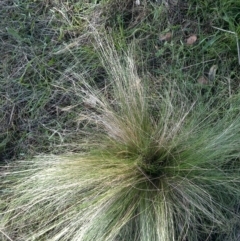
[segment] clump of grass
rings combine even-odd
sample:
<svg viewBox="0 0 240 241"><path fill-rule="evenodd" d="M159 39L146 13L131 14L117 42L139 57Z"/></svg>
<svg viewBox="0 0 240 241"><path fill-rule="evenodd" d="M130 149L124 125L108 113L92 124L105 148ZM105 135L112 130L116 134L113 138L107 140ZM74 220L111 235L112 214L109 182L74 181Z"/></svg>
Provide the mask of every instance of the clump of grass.
<svg viewBox="0 0 240 241"><path fill-rule="evenodd" d="M79 84L74 87L81 97L86 108L80 115L79 120L86 125L90 125L89 138L93 142L86 141L89 150L86 154L59 156L40 156L31 161L18 162L15 167L6 171L2 185L4 199L1 203L1 217L0 228L3 240L10 238L14 240L100 240L104 241L123 240L140 241L159 240L163 241L186 240L235 240L237 227L239 223L238 202L240 193L239 186L239 171L240 117L237 110L239 102L238 95L231 99L227 97L219 102L220 93L210 99L195 93L184 82L180 83L175 80L160 79L157 85L151 86L151 75L144 75L140 78L135 67L131 52L118 54L110 39L104 39L95 33L95 47L99 54L102 65L107 73L105 87L98 88L81 74Z"/></svg>

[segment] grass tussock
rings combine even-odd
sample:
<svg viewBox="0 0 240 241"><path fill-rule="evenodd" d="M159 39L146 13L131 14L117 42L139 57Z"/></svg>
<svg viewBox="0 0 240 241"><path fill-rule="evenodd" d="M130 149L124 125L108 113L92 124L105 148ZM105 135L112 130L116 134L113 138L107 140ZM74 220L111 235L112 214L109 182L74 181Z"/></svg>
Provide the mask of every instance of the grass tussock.
<svg viewBox="0 0 240 241"><path fill-rule="evenodd" d="M83 101L85 108L79 116L79 121L85 126L91 126L88 137L94 140L91 144L86 140L89 152L81 155L51 156L40 156L30 162L18 162L16 166L4 172L4 199L1 203L1 216L0 229L3 239L24 240L65 240L136 241L161 241L236 240L239 221L239 172L240 117L238 111L239 97L226 97L219 102L221 92L211 98L192 89L184 82L179 83L174 79L159 78L157 85L152 86L153 77L149 74L139 77L131 51L119 54L110 39L103 39L95 32L95 49L99 53L101 64L106 73L104 86L97 88L95 84L86 79L83 75L79 75L79 84L74 86Z"/></svg>

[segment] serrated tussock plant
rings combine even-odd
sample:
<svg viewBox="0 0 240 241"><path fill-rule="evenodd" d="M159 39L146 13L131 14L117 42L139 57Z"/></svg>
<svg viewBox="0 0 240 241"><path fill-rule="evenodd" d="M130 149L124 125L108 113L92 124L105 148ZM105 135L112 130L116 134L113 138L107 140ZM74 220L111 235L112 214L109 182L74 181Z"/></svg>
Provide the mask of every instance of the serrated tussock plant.
<svg viewBox="0 0 240 241"><path fill-rule="evenodd" d="M79 121L91 127L89 133L93 142L85 142L90 146L88 152L77 155L55 156L40 156L31 161L20 161L13 167L4 172L2 187L0 234L3 240L24 240L119 241L169 241L236 240L237 230L239 223L239 197L240 119L238 112L239 97L231 98L226 97L220 101L219 94L208 99L182 81L178 80L155 79L146 74L139 77L131 52L119 54L114 48L111 40L103 40L95 34L95 47L99 54L101 63L106 72L106 82L104 87L98 88L81 75L75 87L86 108L79 116Z"/></svg>

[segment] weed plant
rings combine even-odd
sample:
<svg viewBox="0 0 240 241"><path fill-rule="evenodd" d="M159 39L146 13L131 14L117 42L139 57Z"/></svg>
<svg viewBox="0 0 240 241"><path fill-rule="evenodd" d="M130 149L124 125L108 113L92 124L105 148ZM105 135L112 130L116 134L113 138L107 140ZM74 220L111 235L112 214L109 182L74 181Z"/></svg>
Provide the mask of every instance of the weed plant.
<svg viewBox="0 0 240 241"><path fill-rule="evenodd" d="M105 38L94 32L94 45L106 74L105 85L99 88L82 74L78 75L79 81L75 88L82 100L85 110L80 113L79 120L85 127L90 126L89 137L92 141L86 138L87 152L77 155L56 156L52 155L37 157L31 161L20 161L4 172L4 189L3 200L0 204L1 210L0 230L3 240L25 240L118 241L170 241L237 240L239 221L239 161L240 131L239 96L229 97L222 95L220 91L214 96L203 95L184 82L180 84L174 79L158 78L158 85L152 86L153 77L149 74L139 77L134 62L132 51L119 53L115 49L111 39Z"/></svg>

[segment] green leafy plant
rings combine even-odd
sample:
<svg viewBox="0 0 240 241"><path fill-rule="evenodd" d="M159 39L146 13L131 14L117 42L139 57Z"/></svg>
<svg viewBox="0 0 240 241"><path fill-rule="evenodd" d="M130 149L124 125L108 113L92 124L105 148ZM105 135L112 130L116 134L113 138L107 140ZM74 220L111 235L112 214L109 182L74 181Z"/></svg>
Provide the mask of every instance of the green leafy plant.
<svg viewBox="0 0 240 241"><path fill-rule="evenodd" d="M80 113L79 120L85 127L90 125L89 136L84 145L88 147L88 152L77 155L53 156L40 156L30 161L18 161L15 166L4 172L2 187L4 197L0 203L1 211L0 231L4 240L78 240L126 241L225 240L236 240L237 230L239 223L238 203L239 199L240 117L238 113L239 97L230 98L220 92L210 98L194 90L185 83L164 78L155 80L154 88L151 84L153 80L150 75L144 75L140 78L134 64L134 59L130 51L126 53L118 53L109 39L103 38L95 32L95 49L99 54L101 63L106 73L105 86L97 88L95 84L79 74L79 83L73 87L83 101L86 110Z"/></svg>

